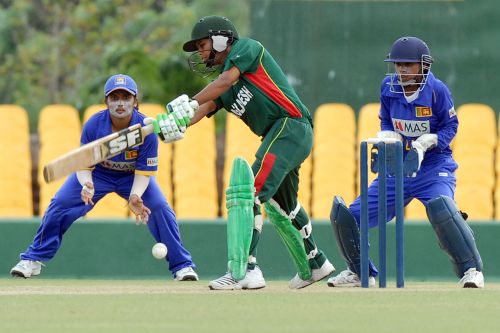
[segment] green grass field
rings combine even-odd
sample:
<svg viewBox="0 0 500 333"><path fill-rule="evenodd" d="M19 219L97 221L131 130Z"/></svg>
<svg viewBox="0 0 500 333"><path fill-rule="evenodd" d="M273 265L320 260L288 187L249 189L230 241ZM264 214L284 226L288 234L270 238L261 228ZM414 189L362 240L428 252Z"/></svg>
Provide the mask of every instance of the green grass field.
<svg viewBox="0 0 500 333"><path fill-rule="evenodd" d="M328 288L323 282L301 290L289 290L285 281L270 281L265 289L254 291L210 291L207 287L207 281L193 282L184 282L149 280L92 280L0 279L0 332L87 332L166 332L201 332L206 333L239 332L349 332L418 333L500 332L500 283L488 283L485 289L461 289L457 283L433 283L407 282L406 289L397 289L391 286L384 290L374 288L369 290Z"/></svg>

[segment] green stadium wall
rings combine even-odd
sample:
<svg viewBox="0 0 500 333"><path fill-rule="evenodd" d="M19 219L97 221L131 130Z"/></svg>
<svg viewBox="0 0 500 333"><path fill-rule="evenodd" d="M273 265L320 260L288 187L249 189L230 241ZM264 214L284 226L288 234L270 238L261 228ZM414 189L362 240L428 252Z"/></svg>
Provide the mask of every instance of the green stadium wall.
<svg viewBox="0 0 500 333"><path fill-rule="evenodd" d="M407 35L417 36L426 41L435 60L431 70L448 85L454 97L456 106L466 103L485 103L500 112L500 95L497 91L500 84L500 76L494 74L500 57L500 45L498 41L500 34L500 6L497 0L391 1L305 1L251 0L250 36L262 42L280 64L300 96L313 113L320 104L335 102L347 103L357 110L364 104L379 101L380 83L388 69L387 64L383 62L396 38Z"/></svg>
<svg viewBox="0 0 500 333"><path fill-rule="evenodd" d="M44 278L142 279L155 278L171 279L165 261L154 259L151 254L151 248L154 242L146 226L136 226L133 220L83 220L76 221L65 236L61 247L54 259L46 263L42 273ZM407 280L456 280L449 258L440 250L434 233L428 222L414 222L406 221L405 226L405 271ZM225 272L226 266L226 224L224 220L212 221L183 221L179 224L184 244L190 251L197 266L197 270L202 279L212 279ZM24 251L31 241L40 223L40 219L14 220L2 219L0 223L0 276L7 278L11 267L18 261L20 252ZM266 220L258 251L258 259L267 279L290 279L295 273L294 266L280 238L271 225ZM500 259L498 241L500 237L500 222L471 222L471 226L475 233L476 240L484 263L484 272L487 280L500 280ZM320 247L333 262L339 272L346 268L337 249L330 224L325 221L315 221L313 234ZM395 261L394 222L388 223L388 277L393 280L395 274ZM372 229L371 242L373 259L377 263L377 231Z"/></svg>

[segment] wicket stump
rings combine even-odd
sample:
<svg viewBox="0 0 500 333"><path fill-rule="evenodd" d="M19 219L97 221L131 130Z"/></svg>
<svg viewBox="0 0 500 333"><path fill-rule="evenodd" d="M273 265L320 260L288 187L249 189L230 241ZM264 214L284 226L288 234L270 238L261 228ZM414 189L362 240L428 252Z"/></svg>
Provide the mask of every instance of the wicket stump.
<svg viewBox="0 0 500 333"><path fill-rule="evenodd" d="M360 190L361 194L360 237L361 281L361 285L364 289L369 287L369 246L368 205L368 143L378 147L378 178L379 182L378 201L379 254L379 288L386 288L387 260L386 256L387 246L386 232L387 206L387 189L386 185L387 175L386 145L395 145L395 198L396 232L396 268L397 278L396 285L399 289L404 287L404 224L403 156L403 146L401 141L394 139L385 139L373 138L361 141L360 156Z"/></svg>

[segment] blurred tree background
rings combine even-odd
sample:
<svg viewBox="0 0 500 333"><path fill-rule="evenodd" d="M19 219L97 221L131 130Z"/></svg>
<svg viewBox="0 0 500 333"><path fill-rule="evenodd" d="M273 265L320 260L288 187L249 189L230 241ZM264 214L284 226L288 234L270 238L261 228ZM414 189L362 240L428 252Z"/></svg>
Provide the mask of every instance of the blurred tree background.
<svg viewBox="0 0 500 333"><path fill-rule="evenodd" d="M103 102L103 84L111 74L122 73L131 75L138 83L141 101L164 104L182 93L194 94L208 82L190 71L186 61L188 54L182 51L182 44L190 38L191 28L198 18L207 15L223 15L229 17L244 36L248 31L249 3L245 0L233 0L229 2L214 0L195 1L183 0L152 0L138 1L116 0L22 0L10 1L2 0L0 4L0 90L0 103L5 104L9 103L21 105L29 111L31 131L35 133L39 110L46 105L54 103L74 105L81 113L87 106Z"/></svg>

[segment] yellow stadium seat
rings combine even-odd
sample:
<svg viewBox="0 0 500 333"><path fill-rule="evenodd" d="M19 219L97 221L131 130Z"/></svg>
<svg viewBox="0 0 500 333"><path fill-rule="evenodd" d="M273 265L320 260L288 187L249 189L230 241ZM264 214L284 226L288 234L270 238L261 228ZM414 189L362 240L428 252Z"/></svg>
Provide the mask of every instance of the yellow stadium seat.
<svg viewBox="0 0 500 333"><path fill-rule="evenodd" d="M216 159L215 126L213 118L203 119L194 126L188 128L184 139L174 143L173 160L174 207L177 217L187 219L215 219L218 215L218 205L216 171Z"/></svg>
<svg viewBox="0 0 500 333"><path fill-rule="evenodd" d="M109 193L98 202L93 209L84 217L89 218L119 218L121 219L129 217L129 212L126 200L115 193Z"/></svg>
<svg viewBox="0 0 500 333"><path fill-rule="evenodd" d="M148 117L151 117L156 119L157 114L165 113L166 111L165 107L159 104L153 103L141 103L139 106L139 110L140 112Z"/></svg>
<svg viewBox="0 0 500 333"><path fill-rule="evenodd" d="M31 175L32 166L30 148L30 136L28 115L25 109L16 105L0 105L0 140L2 143L2 152L0 155L0 164L2 168L0 175L0 182L2 189L0 192L0 217L29 217L33 216L33 205Z"/></svg>
<svg viewBox="0 0 500 333"><path fill-rule="evenodd" d="M491 220L494 216L494 199L493 195L495 184L495 150L497 143L497 134L495 114L492 108L483 104L464 104L457 109L457 114L459 121L459 128L453 144L453 155L459 166L456 172L457 180L457 186L455 198L460 209L468 213L470 220Z"/></svg>
<svg viewBox="0 0 500 333"><path fill-rule="evenodd" d="M354 111L349 105L337 103L319 105L314 116L314 132L315 136L313 152L312 211L315 219L325 219L329 218L334 195L342 196L346 203L351 203L355 197L356 157L356 144L355 140L356 126Z"/></svg>
<svg viewBox="0 0 500 333"><path fill-rule="evenodd" d="M357 163L356 170L357 183L356 192L358 196L360 192L359 189L359 176L360 172L359 167L359 144L363 139L374 138L380 130L380 122L379 118L380 104L378 103L370 103L365 105L360 109L358 119L358 126L356 148L356 159ZM376 177L376 174L371 173L373 172L368 171L368 181L369 185Z"/></svg>
<svg viewBox="0 0 500 333"><path fill-rule="evenodd" d="M303 162L299 171L299 181L298 200L301 205L311 217L312 217L312 182L312 163L313 157L312 159L313 152L311 152L307 159Z"/></svg>
<svg viewBox="0 0 500 333"><path fill-rule="evenodd" d="M414 199L406 206L405 211L405 219L409 220L413 220L426 221L428 220L426 212L425 207L419 200L415 199Z"/></svg>
<svg viewBox="0 0 500 333"><path fill-rule="evenodd" d="M500 219L500 139L497 139L496 152L496 163L495 167L496 173L496 177L495 188L494 193L495 220L499 221ZM498 135L500 135L500 119L499 117L499 122L497 127Z"/></svg>
<svg viewBox="0 0 500 333"><path fill-rule="evenodd" d="M224 163L221 211L223 217L227 217L227 210L225 206L225 191L227 188L229 183L231 168L234 158L239 156L245 158L251 166L255 160L255 155L260 145L260 138L249 129L244 122L231 113L227 113L226 122L225 154L225 159Z"/></svg>
<svg viewBox="0 0 500 333"><path fill-rule="evenodd" d="M84 124L88 121L90 117L100 111L107 109L107 108L106 104L95 104L97 105L92 105L86 108L83 115L83 119L82 123Z"/></svg>
<svg viewBox="0 0 500 333"><path fill-rule="evenodd" d="M56 104L46 106L40 111L38 125L38 129L40 145L39 153L38 174L38 182L40 186L40 193L39 214L43 215L51 199L65 180L66 179L62 179L49 184L45 183L43 177L43 166L51 160L73 149L79 147L80 141L81 124L78 112L73 106Z"/></svg>

